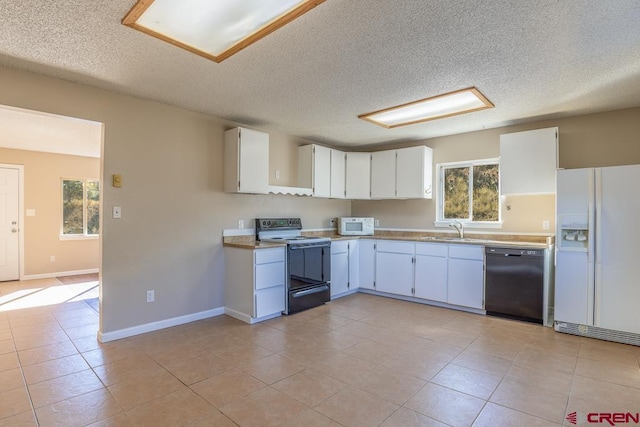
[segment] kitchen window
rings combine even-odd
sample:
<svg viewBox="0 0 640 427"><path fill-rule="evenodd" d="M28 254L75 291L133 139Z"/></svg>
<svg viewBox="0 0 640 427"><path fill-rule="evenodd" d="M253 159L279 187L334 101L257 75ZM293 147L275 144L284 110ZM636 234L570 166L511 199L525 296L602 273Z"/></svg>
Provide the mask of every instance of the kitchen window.
<svg viewBox="0 0 640 427"><path fill-rule="evenodd" d="M70 238L97 237L99 233L99 216L100 188L98 180L88 179L62 179L62 213L61 238Z"/></svg>
<svg viewBox="0 0 640 427"><path fill-rule="evenodd" d="M437 165L439 185L438 198L438 206L436 226L446 226L455 221L459 221L471 227L499 228L501 224L500 217L499 170L499 159L485 159L465 162L445 163Z"/></svg>

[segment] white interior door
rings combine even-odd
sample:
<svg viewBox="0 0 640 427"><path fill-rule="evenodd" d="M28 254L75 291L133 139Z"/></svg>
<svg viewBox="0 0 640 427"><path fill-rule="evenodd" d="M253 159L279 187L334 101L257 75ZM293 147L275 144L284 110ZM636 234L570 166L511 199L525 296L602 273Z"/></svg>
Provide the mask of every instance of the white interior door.
<svg viewBox="0 0 640 427"><path fill-rule="evenodd" d="M19 170L10 168L0 168L0 281L19 280L19 233L20 229L19 218Z"/></svg>

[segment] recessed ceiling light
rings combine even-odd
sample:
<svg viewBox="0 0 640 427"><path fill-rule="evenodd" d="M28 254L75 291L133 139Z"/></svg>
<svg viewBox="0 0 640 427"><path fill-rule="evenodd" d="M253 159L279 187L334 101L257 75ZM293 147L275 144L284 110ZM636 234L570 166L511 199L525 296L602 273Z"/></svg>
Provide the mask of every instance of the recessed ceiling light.
<svg viewBox="0 0 640 427"><path fill-rule="evenodd" d="M139 0L121 22L130 27L170 43L216 62L220 62L236 53L314 8L326 0L214 0Z"/></svg>
<svg viewBox="0 0 640 427"><path fill-rule="evenodd" d="M483 94L474 87L465 89L412 102L357 116L362 119L386 128L393 128L452 116L495 107Z"/></svg>

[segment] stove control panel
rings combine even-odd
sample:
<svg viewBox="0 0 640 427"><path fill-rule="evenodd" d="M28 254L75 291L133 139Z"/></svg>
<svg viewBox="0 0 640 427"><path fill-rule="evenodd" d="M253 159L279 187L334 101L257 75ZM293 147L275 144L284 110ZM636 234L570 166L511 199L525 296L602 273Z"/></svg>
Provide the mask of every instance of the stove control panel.
<svg viewBox="0 0 640 427"><path fill-rule="evenodd" d="M255 223L256 231L263 230L295 229L302 229L301 220L300 218L256 218Z"/></svg>

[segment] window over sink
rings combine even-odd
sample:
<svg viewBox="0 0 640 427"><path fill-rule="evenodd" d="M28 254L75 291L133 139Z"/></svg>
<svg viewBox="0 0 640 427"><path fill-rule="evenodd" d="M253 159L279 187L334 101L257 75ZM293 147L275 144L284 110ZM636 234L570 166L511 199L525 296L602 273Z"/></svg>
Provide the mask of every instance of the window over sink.
<svg viewBox="0 0 640 427"><path fill-rule="evenodd" d="M466 226L475 227L497 228L501 227L500 206L500 184L499 159L483 159L462 162L442 163L437 165L438 187L438 201L436 226L445 226L458 220Z"/></svg>

